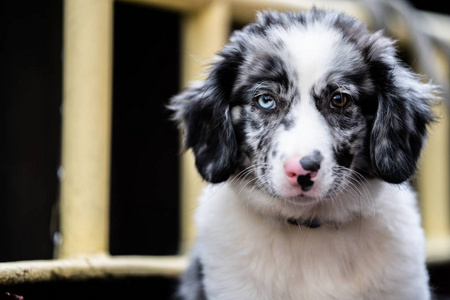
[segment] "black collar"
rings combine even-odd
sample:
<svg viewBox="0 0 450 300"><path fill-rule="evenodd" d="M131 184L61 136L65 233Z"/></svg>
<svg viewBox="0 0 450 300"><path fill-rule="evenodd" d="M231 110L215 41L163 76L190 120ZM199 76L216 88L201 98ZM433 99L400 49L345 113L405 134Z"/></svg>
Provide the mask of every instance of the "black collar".
<svg viewBox="0 0 450 300"><path fill-rule="evenodd" d="M321 221L316 218L314 218L306 220L291 218L290 218L286 221L290 224L298 226L304 226L310 228L318 228L322 226L323 224Z"/></svg>
<svg viewBox="0 0 450 300"><path fill-rule="evenodd" d="M321 220L317 218L303 219L297 218L288 218L287 221L289 224L297 226L303 226L314 229L317 228L321 227L323 225L334 228L337 230L339 229L341 224L340 223L332 222L328 222Z"/></svg>

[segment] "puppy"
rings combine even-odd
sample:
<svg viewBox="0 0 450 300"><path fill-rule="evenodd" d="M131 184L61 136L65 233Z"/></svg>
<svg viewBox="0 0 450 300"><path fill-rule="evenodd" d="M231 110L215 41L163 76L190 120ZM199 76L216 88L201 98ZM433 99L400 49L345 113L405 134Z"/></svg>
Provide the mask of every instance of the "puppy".
<svg viewBox="0 0 450 300"><path fill-rule="evenodd" d="M194 151L198 171L205 180L211 183L204 191L196 216L198 237L188 269L182 281L179 294L182 299L247 299L344 300L429 299L428 275L425 264L425 242L415 195L406 181L414 174L427 132L427 127L434 119L429 107L435 99L435 85L425 83L396 57L394 42L378 32L371 33L360 21L340 13L315 9L308 12L287 13L269 12L259 14L256 22L234 33L213 64L206 79L192 85L171 100L170 107L185 134L185 145Z"/></svg>

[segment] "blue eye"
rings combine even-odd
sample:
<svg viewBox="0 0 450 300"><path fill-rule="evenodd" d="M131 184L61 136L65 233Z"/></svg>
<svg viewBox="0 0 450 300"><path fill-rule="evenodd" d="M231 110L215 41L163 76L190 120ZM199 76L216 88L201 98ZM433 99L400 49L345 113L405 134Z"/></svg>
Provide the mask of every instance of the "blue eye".
<svg viewBox="0 0 450 300"><path fill-rule="evenodd" d="M276 108L276 102L273 97L272 97L268 95L262 95L258 97L257 98L257 103L260 108L264 110L272 110Z"/></svg>

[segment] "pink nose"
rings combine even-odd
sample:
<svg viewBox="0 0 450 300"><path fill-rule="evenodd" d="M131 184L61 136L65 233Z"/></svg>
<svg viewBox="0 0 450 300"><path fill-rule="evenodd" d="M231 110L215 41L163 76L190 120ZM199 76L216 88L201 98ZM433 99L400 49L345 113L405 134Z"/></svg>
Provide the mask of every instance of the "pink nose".
<svg viewBox="0 0 450 300"><path fill-rule="evenodd" d="M314 155L300 157L302 156L294 156L290 158L285 162L284 167L286 177L289 183L293 186L301 186L304 191L311 189L314 182L313 180L317 177L320 167L320 163L322 159L321 154L312 156Z"/></svg>
<svg viewBox="0 0 450 300"><path fill-rule="evenodd" d="M297 178L298 180L298 176L302 175L306 175L311 172L304 170L304 169L300 163L300 161L301 157L297 156L298 157L293 157L289 159L285 162L284 166L286 177L289 183L294 186L298 185Z"/></svg>

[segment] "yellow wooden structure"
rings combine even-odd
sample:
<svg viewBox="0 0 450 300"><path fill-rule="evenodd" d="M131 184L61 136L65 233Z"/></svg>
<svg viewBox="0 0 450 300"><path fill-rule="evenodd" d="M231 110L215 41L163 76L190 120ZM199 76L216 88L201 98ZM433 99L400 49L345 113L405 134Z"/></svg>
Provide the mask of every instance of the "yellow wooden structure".
<svg viewBox="0 0 450 300"><path fill-rule="evenodd" d="M160 257L138 256L110 256L108 247L109 225L109 187L111 128L111 93L113 0L65 0L64 23L64 75L61 184L61 243L55 251L55 260L43 261L0 263L0 284L46 281L58 278L88 279L109 276L152 275L177 276L186 268L186 255L195 237L192 215L196 207L196 200L203 184L194 167L192 154L188 152L183 155L181 162L181 198L182 204L181 253L176 256ZM320 7L339 9L368 22L368 14L358 2L342 0L328 1L290 0L121 0L176 11L182 15L182 59L181 82L184 87L192 80L199 79L207 62L227 41L232 22L246 23L252 20L257 10L266 9L294 10L311 8L314 4ZM418 184L425 227L428 240L427 247L429 262L438 262L450 259L449 158L447 106L443 105L437 111L442 117L441 122L433 128L430 140L421 164ZM439 37L433 26L439 27L442 31L450 32L450 18L442 17L442 21L437 23L427 14L430 21L425 29ZM436 55L436 64L443 66L440 73L444 81L448 82L449 64L445 56Z"/></svg>

